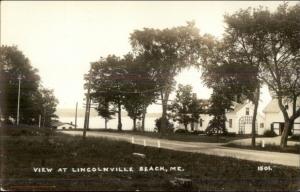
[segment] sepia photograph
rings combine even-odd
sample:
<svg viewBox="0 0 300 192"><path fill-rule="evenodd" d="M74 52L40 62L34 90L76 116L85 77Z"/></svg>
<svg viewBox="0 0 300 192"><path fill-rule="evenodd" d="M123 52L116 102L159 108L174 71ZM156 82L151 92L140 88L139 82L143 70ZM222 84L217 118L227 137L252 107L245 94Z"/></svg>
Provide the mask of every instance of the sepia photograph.
<svg viewBox="0 0 300 192"><path fill-rule="evenodd" d="M16 1L2 0L0 5L0 191L204 191L300 191L300 1L100 1Z"/></svg>

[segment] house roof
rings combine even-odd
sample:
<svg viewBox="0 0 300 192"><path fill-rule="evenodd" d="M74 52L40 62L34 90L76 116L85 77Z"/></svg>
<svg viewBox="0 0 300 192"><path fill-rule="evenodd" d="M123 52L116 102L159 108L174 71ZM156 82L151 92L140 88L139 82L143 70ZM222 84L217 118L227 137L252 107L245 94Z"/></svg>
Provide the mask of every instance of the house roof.
<svg viewBox="0 0 300 192"><path fill-rule="evenodd" d="M272 99L263 110L264 113L276 113L280 112L280 109L278 105L278 100L276 99Z"/></svg>
<svg viewBox="0 0 300 192"><path fill-rule="evenodd" d="M263 110L264 113L277 113L281 111L278 104L278 99L272 99ZM297 106L299 106L300 108L300 101L298 98L296 105ZM289 105L291 104L290 102Z"/></svg>
<svg viewBox="0 0 300 192"><path fill-rule="evenodd" d="M248 102L246 101L243 103L238 103L233 101L232 104L232 110L229 110L228 113L236 113L242 109L242 108L248 104Z"/></svg>
<svg viewBox="0 0 300 192"><path fill-rule="evenodd" d="M248 104L248 102L241 103L233 102L233 111L232 112L236 113L237 112L242 109L242 108Z"/></svg>

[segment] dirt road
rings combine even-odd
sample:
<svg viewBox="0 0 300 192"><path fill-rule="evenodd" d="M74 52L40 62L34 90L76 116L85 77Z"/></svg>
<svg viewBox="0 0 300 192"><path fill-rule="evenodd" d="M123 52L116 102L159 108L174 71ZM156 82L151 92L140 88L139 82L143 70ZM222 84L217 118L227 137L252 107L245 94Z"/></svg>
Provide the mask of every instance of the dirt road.
<svg viewBox="0 0 300 192"><path fill-rule="evenodd" d="M221 146L221 143L213 143L191 142L186 142L163 139L152 138L144 136L140 136L124 133L97 132L92 132L87 132L87 137L104 137L117 140L122 140L130 142L134 141L134 144L140 145L144 145L144 142L147 146L156 147L160 146L162 148L179 151L199 153L207 154L211 155L231 157L248 160L281 165L297 167L300 168L300 155L296 154L263 151L242 149L226 147ZM82 135L82 131L62 131L63 133L71 135Z"/></svg>

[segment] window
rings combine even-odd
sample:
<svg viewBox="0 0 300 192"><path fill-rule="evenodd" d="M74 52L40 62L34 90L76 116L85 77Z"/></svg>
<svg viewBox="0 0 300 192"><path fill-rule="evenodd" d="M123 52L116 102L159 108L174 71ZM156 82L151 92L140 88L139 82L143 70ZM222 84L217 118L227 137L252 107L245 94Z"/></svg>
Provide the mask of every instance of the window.
<svg viewBox="0 0 300 192"><path fill-rule="evenodd" d="M232 128L232 119L229 119L229 128Z"/></svg>
<svg viewBox="0 0 300 192"><path fill-rule="evenodd" d="M260 128L264 128L264 123L260 123Z"/></svg>
<svg viewBox="0 0 300 192"><path fill-rule="evenodd" d="M250 108L246 108L246 115L249 115L250 114L249 109Z"/></svg>
<svg viewBox="0 0 300 192"><path fill-rule="evenodd" d="M200 126L201 127L202 127L203 121L204 120L200 119L200 124L199 122Z"/></svg>

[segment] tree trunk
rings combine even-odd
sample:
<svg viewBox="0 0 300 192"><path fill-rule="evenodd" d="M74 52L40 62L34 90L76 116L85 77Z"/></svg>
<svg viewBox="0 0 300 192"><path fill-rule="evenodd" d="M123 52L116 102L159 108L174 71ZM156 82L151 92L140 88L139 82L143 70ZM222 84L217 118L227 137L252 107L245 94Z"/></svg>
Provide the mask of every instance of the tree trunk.
<svg viewBox="0 0 300 192"><path fill-rule="evenodd" d="M136 131L137 130L136 125L136 118L133 118L133 131Z"/></svg>
<svg viewBox="0 0 300 192"><path fill-rule="evenodd" d="M194 131L194 122L191 122L191 131Z"/></svg>
<svg viewBox="0 0 300 192"><path fill-rule="evenodd" d="M290 118L287 110L283 104L283 100L281 95L278 95L278 104L281 111L283 115L285 121L284 128L281 139L281 143L280 144L281 148L285 148L287 145L288 130Z"/></svg>
<svg viewBox="0 0 300 192"><path fill-rule="evenodd" d="M258 87L256 89L254 99L254 108L252 120L252 136L251 143L252 147L255 147L256 145L256 120L258 108L260 95L260 85L258 85Z"/></svg>
<svg viewBox="0 0 300 192"><path fill-rule="evenodd" d="M282 147L280 148L285 148L287 145L287 141L289 133L293 126L294 122L294 120L292 119L288 119L290 120L286 120L284 125L284 129L282 133L280 146Z"/></svg>
<svg viewBox="0 0 300 192"><path fill-rule="evenodd" d="M162 111L161 126L161 130L159 131L164 132L165 132L165 131L167 128L167 117L166 119L167 113L167 104L169 96L169 94L167 90L164 97L163 94L163 92L161 91L162 107Z"/></svg>
<svg viewBox="0 0 300 192"><path fill-rule="evenodd" d="M107 129L107 122L108 122L107 118L105 118L105 129Z"/></svg>
<svg viewBox="0 0 300 192"><path fill-rule="evenodd" d="M184 124L185 129L187 132L187 124Z"/></svg>
<svg viewBox="0 0 300 192"><path fill-rule="evenodd" d="M118 131L122 131L122 127L121 116L121 105L119 101L118 106Z"/></svg>
<svg viewBox="0 0 300 192"><path fill-rule="evenodd" d="M142 123L141 128L143 133L145 130L145 121L147 109L145 106L142 116Z"/></svg>
<svg viewBox="0 0 300 192"><path fill-rule="evenodd" d="M289 134L289 130L291 122L288 120L284 122L284 127L281 137L280 146L281 148L285 148L287 145L287 139Z"/></svg>

